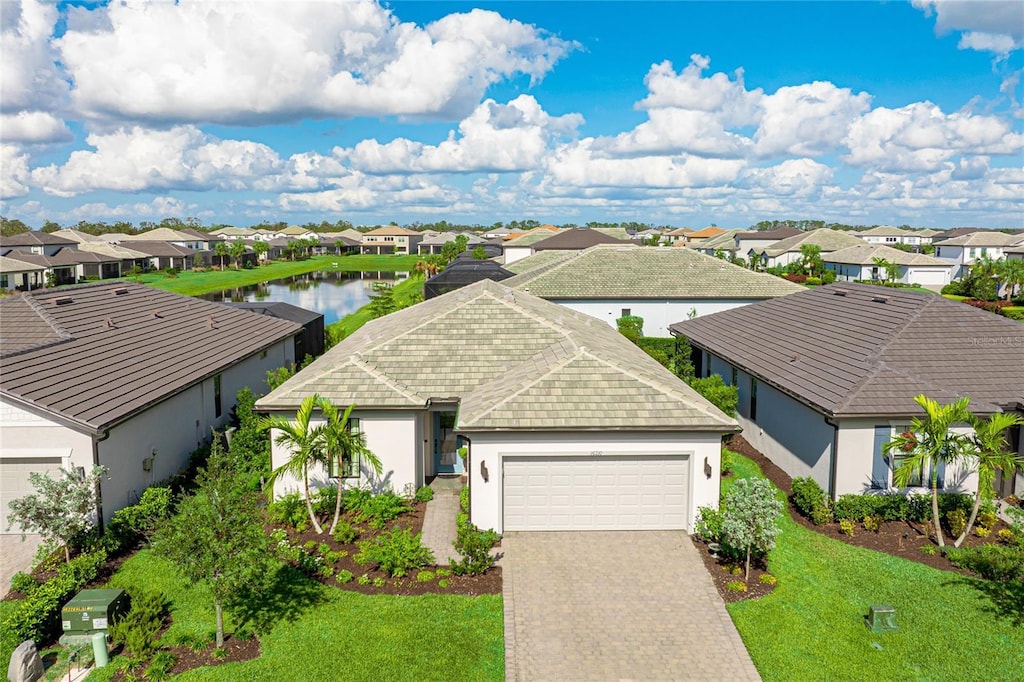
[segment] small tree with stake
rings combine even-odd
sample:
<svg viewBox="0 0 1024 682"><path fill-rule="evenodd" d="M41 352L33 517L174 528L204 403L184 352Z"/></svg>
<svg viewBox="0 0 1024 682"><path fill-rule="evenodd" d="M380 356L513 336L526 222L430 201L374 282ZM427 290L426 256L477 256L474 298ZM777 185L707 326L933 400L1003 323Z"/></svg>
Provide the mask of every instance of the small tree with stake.
<svg viewBox="0 0 1024 682"><path fill-rule="evenodd" d="M218 438L214 439L207 465L197 476L197 489L195 494L181 501L178 513L161 528L154 544L157 553L173 563L190 583L206 583L212 592L216 619L216 647L222 649L224 641L223 609L241 596L258 592L257 588L271 572L267 538L264 534L255 494L237 485L235 480L236 472L228 455L223 451Z"/></svg>
<svg viewBox="0 0 1024 682"><path fill-rule="evenodd" d="M725 496L722 529L722 541L731 548L745 553L746 558L744 580L749 580L750 561L753 554L764 555L774 547L776 538L780 532L778 520L782 512L782 502L776 497L774 487L767 479L740 479Z"/></svg>

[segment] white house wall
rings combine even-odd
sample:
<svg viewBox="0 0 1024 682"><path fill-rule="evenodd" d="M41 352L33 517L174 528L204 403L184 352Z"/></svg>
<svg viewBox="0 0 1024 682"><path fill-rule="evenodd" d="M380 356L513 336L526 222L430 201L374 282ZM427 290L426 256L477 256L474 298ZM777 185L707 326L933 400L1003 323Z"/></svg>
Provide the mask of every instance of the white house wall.
<svg viewBox="0 0 1024 682"><path fill-rule="evenodd" d="M692 530L692 525L700 506L718 507L720 468L721 435L696 432L661 433L657 432L551 433L544 432L524 433L487 433L465 433L471 440L469 460L470 476L471 521L481 528L503 532L503 498L502 465L504 456L525 455L533 456L588 455L599 457L605 454L618 456L628 454L687 454L690 462L689 480L690 484L688 530ZM704 473L705 458L712 471L710 480ZM482 476L485 468L488 474L487 480Z"/></svg>
<svg viewBox="0 0 1024 682"><path fill-rule="evenodd" d="M626 299L616 300L578 299L561 299L553 298L548 300L606 322L613 327L627 308L633 316L643 317L644 323L643 332L645 336L666 338L670 336L668 329L670 325L690 318L728 310L757 302L761 299L692 299L646 300Z"/></svg>
<svg viewBox="0 0 1024 682"><path fill-rule="evenodd" d="M908 416L904 419L894 419L882 418L875 420L841 420L838 438L836 477L836 496L844 494L861 494L872 492L871 479L874 450L874 430L876 426L886 426L895 427L909 424L912 418ZM969 465L965 467L957 466L946 467L945 480L946 484L945 491L972 493L977 490L977 476ZM973 433L968 426L959 426L951 430L962 433ZM928 492L928 488L913 488L911 492ZM890 486L892 473L890 469L889 476Z"/></svg>
<svg viewBox="0 0 1024 682"><path fill-rule="evenodd" d="M503 248L504 260L504 264L507 265L523 259L532 255L532 247L528 246L508 246Z"/></svg>

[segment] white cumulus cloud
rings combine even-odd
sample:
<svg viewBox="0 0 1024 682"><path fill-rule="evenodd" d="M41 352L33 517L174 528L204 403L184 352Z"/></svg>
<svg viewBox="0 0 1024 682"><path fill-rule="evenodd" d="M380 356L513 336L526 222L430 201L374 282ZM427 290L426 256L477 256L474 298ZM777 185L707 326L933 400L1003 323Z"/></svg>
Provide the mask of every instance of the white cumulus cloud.
<svg viewBox="0 0 1024 682"><path fill-rule="evenodd" d="M0 148L0 198L14 198L26 195L29 191L29 185L30 173L28 165L28 155L20 150L16 145L2 144Z"/></svg>
<svg viewBox="0 0 1024 682"><path fill-rule="evenodd" d="M774 94L764 97L759 104L764 113L754 137L758 154L767 156L782 153L802 156L823 154L835 150L846 136L851 124L870 108L870 96L863 92L855 95L848 88L840 88L829 82L814 82L809 84L781 87Z"/></svg>
<svg viewBox="0 0 1024 682"><path fill-rule="evenodd" d="M952 31L961 31L959 49L969 49L1004 54L1024 46L1024 10L1018 0L911 0L914 6L924 11L926 16L936 15L936 33L943 34Z"/></svg>
<svg viewBox="0 0 1024 682"><path fill-rule="evenodd" d="M26 144L66 142L70 141L73 137L64 122L50 113L39 111L22 111L15 114L0 114L0 134L5 142Z"/></svg>

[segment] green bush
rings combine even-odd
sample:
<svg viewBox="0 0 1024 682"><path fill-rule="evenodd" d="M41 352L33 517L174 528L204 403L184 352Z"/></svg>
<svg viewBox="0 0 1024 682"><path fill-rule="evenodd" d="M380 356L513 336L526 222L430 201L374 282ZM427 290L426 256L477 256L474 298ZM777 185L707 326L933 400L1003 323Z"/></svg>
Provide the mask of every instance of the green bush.
<svg viewBox="0 0 1024 682"><path fill-rule="evenodd" d="M733 581L729 581L726 586L727 590L734 592L746 592L748 588L745 582L741 580L735 580Z"/></svg>
<svg viewBox="0 0 1024 682"><path fill-rule="evenodd" d="M979 512L977 519L978 525L988 530L992 530L998 522L999 518L997 513L994 511L987 510Z"/></svg>
<svg viewBox="0 0 1024 682"><path fill-rule="evenodd" d="M765 573L759 577L759 581L761 584L773 586L777 584L777 578L773 575Z"/></svg>
<svg viewBox="0 0 1024 682"><path fill-rule="evenodd" d="M434 491L431 487L427 486L422 486L416 491L414 499L418 502L427 502L433 499L434 495Z"/></svg>
<svg viewBox="0 0 1024 682"><path fill-rule="evenodd" d="M312 494L312 500L314 511L318 516L333 516L337 499L337 487L331 483L319 488L313 496Z"/></svg>
<svg viewBox="0 0 1024 682"><path fill-rule="evenodd" d="M343 519L340 519L332 536L335 541L341 544L350 544L354 542L358 536L358 533L354 527L348 522Z"/></svg>
<svg viewBox="0 0 1024 682"><path fill-rule="evenodd" d="M618 331L628 339L634 343L638 343L643 334L644 319L641 317L630 315L619 317L616 321Z"/></svg>
<svg viewBox="0 0 1024 682"><path fill-rule="evenodd" d="M1008 306L1002 308L1001 312L1007 318L1019 321L1024 321L1024 306Z"/></svg>
<svg viewBox="0 0 1024 682"><path fill-rule="evenodd" d="M145 678L154 682L158 682L170 679L171 675L170 672L178 660L170 651L162 651L155 654L152 659L149 666L144 674Z"/></svg>
<svg viewBox="0 0 1024 682"><path fill-rule="evenodd" d="M147 659L157 650L157 635L161 629L168 610L167 605L160 592L148 592L129 590L131 602L130 610L110 625L109 631L113 641L122 644L130 655L137 659Z"/></svg>
<svg viewBox="0 0 1024 682"><path fill-rule="evenodd" d="M12 576L10 586L12 591L20 593L28 597L40 585L33 576L19 571Z"/></svg>
<svg viewBox="0 0 1024 682"><path fill-rule="evenodd" d="M343 584L351 582L353 578L353 574L349 571L344 569L337 572L336 579L339 583Z"/></svg>
<svg viewBox="0 0 1024 682"><path fill-rule="evenodd" d="M828 507L825 492L817 482L811 477L797 477L792 480L792 501L797 510L806 517L812 519L816 525L820 525L819 520L825 518L822 510L828 512Z"/></svg>
<svg viewBox="0 0 1024 682"><path fill-rule="evenodd" d="M494 565L495 557L489 552L501 536L493 531L482 531L474 526L470 526L459 531L456 541L452 544L462 559L452 564L452 569L456 575L475 575L484 573Z"/></svg>
<svg viewBox="0 0 1024 682"><path fill-rule="evenodd" d="M826 285L834 283L836 279L836 275L835 271L831 270L824 270L822 273L821 280L822 284Z"/></svg>
<svg viewBox="0 0 1024 682"><path fill-rule="evenodd" d="M721 453L721 475L724 476L731 475L734 469L737 454L727 448L723 447Z"/></svg>
<svg viewBox="0 0 1024 682"><path fill-rule="evenodd" d="M863 522L864 529L870 532L878 533L880 530L884 521L882 517L877 515L869 515L864 517Z"/></svg>
<svg viewBox="0 0 1024 682"><path fill-rule="evenodd" d="M460 509L464 512L469 513L469 490L468 485L460 489L459 497L460 501Z"/></svg>
<svg viewBox="0 0 1024 682"><path fill-rule="evenodd" d="M167 486L151 486L142 493L138 503L121 509L114 513L106 532L118 537L118 543L122 548L130 541L141 537L149 541L161 523L171 516L173 509L173 498L171 488Z"/></svg>
<svg viewBox="0 0 1024 682"><path fill-rule="evenodd" d="M1018 548L995 544L988 544L973 548L952 548L946 551L946 556L954 566L976 573L989 580L1000 581L1008 581L1020 578L1024 579L1024 551Z"/></svg>
<svg viewBox="0 0 1024 682"><path fill-rule="evenodd" d="M822 278L810 276L806 279L805 283L809 286L820 286L823 282Z"/></svg>
<svg viewBox="0 0 1024 682"><path fill-rule="evenodd" d="M920 551L924 554L928 556L933 556L937 554L937 546L930 544L925 544L920 547Z"/></svg>
<svg viewBox="0 0 1024 682"><path fill-rule="evenodd" d="M958 280L954 280L942 287L940 291L941 295L965 295L961 282Z"/></svg>
<svg viewBox="0 0 1024 682"><path fill-rule="evenodd" d="M855 529L855 524L853 520L848 518L846 519L842 519L839 521L840 531L844 534L848 536L853 537Z"/></svg>
<svg viewBox="0 0 1024 682"><path fill-rule="evenodd" d="M698 508L698 517L694 527L694 534L708 542L720 542L723 519L723 510L705 506Z"/></svg>
<svg viewBox="0 0 1024 682"><path fill-rule="evenodd" d="M947 529L954 535L958 537L963 533L966 528L967 522L967 514L962 510L958 509L954 509L946 513L945 517Z"/></svg>
<svg viewBox="0 0 1024 682"><path fill-rule="evenodd" d="M730 416L735 416L738 403L738 387L727 385L719 374L713 374L708 377L690 379L689 383L692 388L723 412Z"/></svg>
<svg viewBox="0 0 1024 682"><path fill-rule="evenodd" d="M297 493L290 493L279 498L267 506L267 519L270 523L288 526L297 529L308 524L308 513L303 497Z"/></svg>
<svg viewBox="0 0 1024 682"><path fill-rule="evenodd" d="M417 573L416 581L420 583L427 583L431 582L435 579L436 575L434 572L427 570L422 570Z"/></svg>
<svg viewBox="0 0 1024 682"><path fill-rule="evenodd" d="M887 521L898 520L909 520L911 515L911 506L914 502L906 496L898 494L868 494L862 495L848 494L841 496L834 504L834 514L836 519L861 520L868 516L878 516ZM923 497L926 503L927 518L930 518L930 497L924 496L915 497Z"/></svg>
<svg viewBox="0 0 1024 682"><path fill-rule="evenodd" d="M366 500L356 512L355 519L361 522L366 522L373 528L379 529L384 528L387 523L397 518L411 509L407 501L391 491L372 496Z"/></svg>
<svg viewBox="0 0 1024 682"><path fill-rule="evenodd" d="M374 563L391 577L404 577L409 570L423 567L435 562L431 551L422 544L422 532L413 536L408 529L397 528L371 539L360 543L360 552L353 558L362 563Z"/></svg>

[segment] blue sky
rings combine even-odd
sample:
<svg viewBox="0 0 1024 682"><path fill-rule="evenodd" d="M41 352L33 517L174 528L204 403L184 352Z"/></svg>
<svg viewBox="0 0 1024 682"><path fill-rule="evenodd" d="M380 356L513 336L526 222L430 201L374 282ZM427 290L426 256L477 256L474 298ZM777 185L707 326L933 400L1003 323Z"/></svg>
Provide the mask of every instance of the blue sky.
<svg viewBox="0 0 1024 682"><path fill-rule="evenodd" d="M208 225L348 220L360 224L448 221L488 224L527 217L546 222L637 221L674 225L743 227L765 219L819 219L861 224L1020 226L1024 223L1024 114L1020 84L1024 61L1024 11L1018 2L921 0L909 2L392 2L182 2L174 3L2 3L2 76L0 83L0 214L31 224L197 217Z"/></svg>

